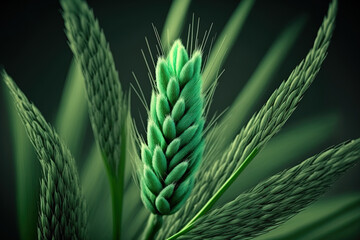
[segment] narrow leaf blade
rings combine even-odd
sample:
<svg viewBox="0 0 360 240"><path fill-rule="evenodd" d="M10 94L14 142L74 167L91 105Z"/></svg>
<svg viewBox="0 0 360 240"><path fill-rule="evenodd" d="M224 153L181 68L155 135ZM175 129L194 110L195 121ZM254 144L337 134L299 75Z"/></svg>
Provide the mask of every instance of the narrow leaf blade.
<svg viewBox="0 0 360 240"><path fill-rule="evenodd" d="M282 32L269 49L248 81L237 96L236 98L222 118L216 127L211 130L215 133L210 133L209 136L214 136L222 135L221 141L217 140L214 146L222 152L235 136L243 125L246 119L254 109L254 108L264 94L264 92L276 73L280 68L286 57L290 53L290 49L294 46L296 40L300 34L305 22L305 17L300 17L293 22Z"/></svg>
<svg viewBox="0 0 360 240"><path fill-rule="evenodd" d="M84 136L85 131L87 124L87 111L84 80L79 64L73 59L70 65L66 81L62 95L56 118L55 126L59 134L64 140L75 157L78 157L79 155Z"/></svg>
<svg viewBox="0 0 360 240"><path fill-rule="evenodd" d="M106 171L102 162L101 159L102 158L98 146L94 143L91 147L81 172L81 181L85 199L86 199L88 208L89 209L88 226L89 235L92 236L92 239L110 239L112 230L111 219L112 212L111 211L111 206L110 191Z"/></svg>
<svg viewBox="0 0 360 240"><path fill-rule="evenodd" d="M174 0L172 3L165 22L161 36L161 42L165 52L167 52L172 44L179 36L183 27L184 20L186 16L187 11L191 2L191 0Z"/></svg>
<svg viewBox="0 0 360 240"><path fill-rule="evenodd" d="M231 17L224 28L221 34L215 43L213 48L210 54L206 65L203 74L203 91L207 90L210 86L212 82L216 79L216 76L220 69L227 55L230 51L238 36L247 17L251 10L255 0L242 0L238 5Z"/></svg>

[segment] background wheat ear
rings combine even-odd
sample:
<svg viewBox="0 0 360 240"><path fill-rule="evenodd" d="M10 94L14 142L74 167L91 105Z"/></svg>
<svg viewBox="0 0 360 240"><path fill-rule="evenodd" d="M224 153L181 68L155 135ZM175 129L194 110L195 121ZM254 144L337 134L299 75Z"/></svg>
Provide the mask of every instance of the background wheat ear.
<svg viewBox="0 0 360 240"><path fill-rule="evenodd" d="M179 210L184 204L192 189L194 176L202 157L203 149L203 141L202 134L204 125L203 110L204 101L201 91L201 53L196 50L190 59L185 49L180 40L176 40L173 45L166 59L161 57L158 60L156 68L156 77L157 89L153 92L151 101L148 124L147 135L147 143L143 143L141 149L141 156L143 167L140 173L141 191L141 197L145 206L154 214L159 216L172 214Z"/></svg>
<svg viewBox="0 0 360 240"><path fill-rule="evenodd" d="M251 239L275 228L302 210L316 200L341 176L350 168L354 166L360 160L360 139L345 142L337 146L328 149L307 159L300 164L292 168L279 173L258 184L252 189L241 194L235 199L221 207L215 209L200 219L191 231L177 239L205 239L217 237L228 239Z"/></svg>
<svg viewBox="0 0 360 240"><path fill-rule="evenodd" d="M132 121L130 115L130 102L127 94L123 92L110 47L100 26L92 11L85 1L81 0L60 0L63 11L63 16L66 29L66 33L70 47L76 59L81 66L82 71L85 81L86 90L88 103L89 115L95 139L100 149L101 154L109 180L112 204L113 222L113 234L115 240L121 238L121 231L125 168L125 163L132 148L133 144L132 132L133 128Z"/></svg>
<svg viewBox="0 0 360 240"><path fill-rule="evenodd" d="M42 167L43 176L40 182L40 200L38 230L38 239L86 239L86 225L87 219L86 206L79 184L79 178L74 159L69 151L53 128L47 123L40 112L34 105L30 103L26 97L7 74L4 70L1 75L8 87L16 105L17 110L24 125L29 138L35 148Z"/></svg>

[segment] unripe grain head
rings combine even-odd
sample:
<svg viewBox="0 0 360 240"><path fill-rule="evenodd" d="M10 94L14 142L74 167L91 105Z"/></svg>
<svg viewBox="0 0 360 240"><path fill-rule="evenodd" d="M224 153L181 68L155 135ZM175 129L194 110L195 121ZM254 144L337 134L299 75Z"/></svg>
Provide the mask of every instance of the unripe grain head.
<svg viewBox="0 0 360 240"><path fill-rule="evenodd" d="M204 125L203 112L204 101L201 92L201 53L196 51L190 59L181 41L177 40L173 45L166 59L161 57L158 60L156 68L156 77L157 89L153 92L151 101L147 133L147 143L142 144L141 157L143 165L143 170L141 174L141 196L144 204L152 213L160 215L167 215L172 214L181 208L192 190L194 174L199 165L202 157L203 147L203 141L202 134Z"/></svg>

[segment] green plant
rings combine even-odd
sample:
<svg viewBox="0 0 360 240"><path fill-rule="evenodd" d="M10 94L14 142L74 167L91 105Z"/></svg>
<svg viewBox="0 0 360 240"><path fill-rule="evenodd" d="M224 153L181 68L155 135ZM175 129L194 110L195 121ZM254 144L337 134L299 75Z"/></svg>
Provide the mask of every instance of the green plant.
<svg viewBox="0 0 360 240"><path fill-rule="evenodd" d="M158 46L163 56L158 59L155 79L146 59L153 90L149 109L142 93L134 89L142 99L149 115L147 141L143 140L133 124L130 109L130 95L123 92L109 46L95 16L84 0L61 0L62 12L70 47L75 57L69 76L69 84L79 91L83 86L75 83L85 80L88 110L96 143L93 147L80 179L72 155L58 135L4 71L2 75L9 89L27 133L37 152L43 172L40 188L40 202L38 228L38 239L86 238L86 231L106 230L96 227L100 221L105 221L109 216L94 212L96 202L104 203L101 213L106 212L106 201L98 196L101 188L106 186L98 157L102 158L110 186L113 222L113 239L126 239L139 237L139 230L149 218L142 239L192 239L219 238L250 239L268 232L284 222L316 200L335 180L356 163L360 155L360 139L346 142L316 155L296 166L275 175L243 193L236 192L226 204L214 207L217 202L254 159L260 157L264 147L276 133L280 131L315 78L326 56L334 28L337 2L333 0L319 30L313 46L305 58L271 96L266 104L243 126L245 112L250 111L252 102L263 92L272 73L280 66L286 52L294 42L304 22L302 18L292 24L281 34L233 105L219 121L211 121L204 129L204 123L218 79L217 73L227 53L222 49L231 47L255 1L249 0L242 1L215 45L202 69L201 65L205 43L198 44L197 34L193 39L194 22L189 29L190 38L185 47L177 39L189 1L176 0L172 6L181 10L181 15L171 10L161 40L156 31ZM344 197L341 201L346 208L358 210L343 225L350 228L359 218L358 204L360 200L358 195L351 201ZM74 100L71 109L83 117L86 103L77 96L78 92L69 87L65 95ZM68 132L66 127L59 127L59 135L73 146L77 141L70 138L80 132ZM74 129L81 129L72 119L63 117L71 113L64 110L59 125L70 126ZM285 235L284 239L301 238L295 230ZM131 171L127 164L130 160L135 169L135 182L131 178ZM127 196L136 196L131 204L124 205ZM331 234L331 228L318 235L319 238ZM318 229L331 224L317 221ZM86 209L81 186L88 204L89 215ZM150 213L142 208L139 195ZM336 218L344 220L344 216L337 213ZM134 183L140 184L140 194ZM128 224L134 217L136 224ZM308 233L316 230L307 228ZM152 62L155 68L155 62L151 54ZM317 130L318 125L310 125ZM244 106L240 112L238 106Z"/></svg>

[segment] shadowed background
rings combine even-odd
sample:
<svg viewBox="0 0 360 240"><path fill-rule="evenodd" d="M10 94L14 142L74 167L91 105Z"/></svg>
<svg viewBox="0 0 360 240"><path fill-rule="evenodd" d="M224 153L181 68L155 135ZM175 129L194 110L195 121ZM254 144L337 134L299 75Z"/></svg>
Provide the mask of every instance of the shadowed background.
<svg viewBox="0 0 360 240"><path fill-rule="evenodd" d="M0 62L27 96L40 110L48 121L53 122L59 103L67 72L72 56L64 31L63 21L60 11L60 5L55 1L9 1L1 4L0 13ZM271 1L259 0L255 4L233 48L224 64L225 71L221 78L214 99L210 113L220 112L230 105L272 43L288 23L302 14L307 14L307 22L303 31L279 72L275 76L256 109L260 108L273 91L300 61L311 47L328 5L328 1ZM295 124L299 120L330 111L336 112L340 117L338 128L325 144L306 156L310 156L330 145L360 136L359 79L360 31L357 25L359 18L355 7L348 1L340 1L336 27L327 58L315 81L309 89L297 110L286 125ZM146 49L144 37L148 37L152 47L155 43L151 22L161 31L170 6L170 1L141 1L126 3L107 1L88 1L104 31L112 51L123 88L128 90L130 82L134 83L131 72L135 71L148 101L150 97L150 85L146 73L146 67L141 55L140 49ZM12 158L9 124L6 112L6 103L0 90L0 149L1 214L0 235L18 239L16 215L14 164ZM200 19L200 38L213 22L212 35L219 34L239 1L203 1L194 0L191 4L185 25L189 24L193 11ZM332 193L347 192L360 189L359 165L348 172L332 189ZM137 121L140 132L143 132L140 117L146 119L145 110L134 93L132 99L132 112ZM90 142L92 138L90 127L86 133ZM182 36L186 40L185 29ZM77 159L80 166L82 159Z"/></svg>

